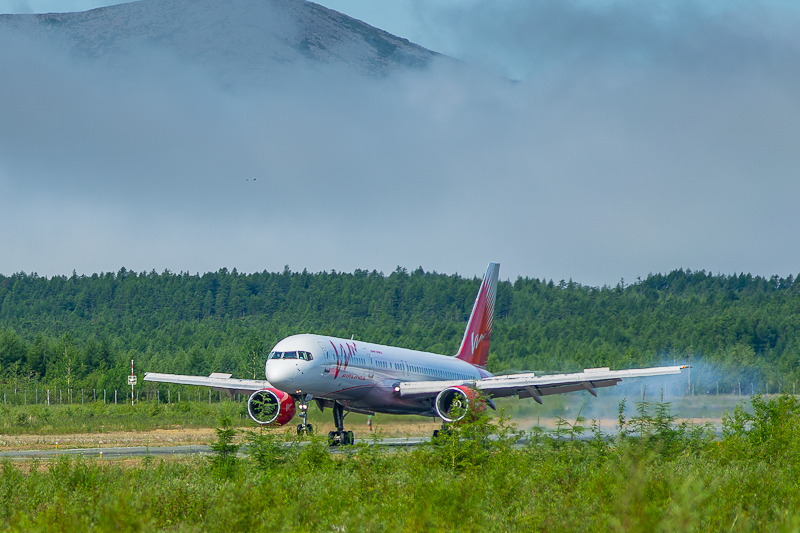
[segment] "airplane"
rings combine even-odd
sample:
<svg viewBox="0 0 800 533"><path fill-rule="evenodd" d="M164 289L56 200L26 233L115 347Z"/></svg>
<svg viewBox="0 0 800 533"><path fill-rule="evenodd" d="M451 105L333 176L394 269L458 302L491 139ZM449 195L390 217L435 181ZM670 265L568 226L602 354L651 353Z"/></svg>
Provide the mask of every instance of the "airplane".
<svg viewBox="0 0 800 533"><path fill-rule="evenodd" d="M595 396L597 388L613 386L627 378L680 374L687 365L618 370L606 368L589 368L577 373L540 375L531 372L494 376L485 367L488 357L500 263L490 262L475 300L459 350L451 356L322 335L300 334L284 338L272 348L265 363L265 380L233 379L230 374L214 373L207 377L147 372L144 381L206 386L226 392L232 397L235 393L249 395L247 406L249 416L258 424L283 426L294 418L299 407L302 421L297 428L298 433L311 433L314 429L307 421L307 411L312 399L321 410L332 408L335 429L328 434L330 445L354 444L353 432L344 429L345 411L372 415L376 413L421 415L440 418L445 425L463 418L471 402L481 399L494 409L493 398L504 397L532 398L541 405L543 396L584 390Z"/></svg>

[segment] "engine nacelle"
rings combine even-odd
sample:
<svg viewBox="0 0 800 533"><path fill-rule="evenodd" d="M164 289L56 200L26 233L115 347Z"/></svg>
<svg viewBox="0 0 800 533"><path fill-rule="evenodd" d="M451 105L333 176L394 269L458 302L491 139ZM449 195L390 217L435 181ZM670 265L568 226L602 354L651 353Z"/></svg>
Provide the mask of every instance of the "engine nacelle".
<svg viewBox="0 0 800 533"><path fill-rule="evenodd" d="M282 391L275 389L263 389L255 392L250 396L247 406L249 416L257 423L263 425L273 424L276 425L284 425L290 421L295 415L296 411L295 400L288 394Z"/></svg>
<svg viewBox="0 0 800 533"><path fill-rule="evenodd" d="M464 386L452 386L441 391L437 396L435 402L435 409L438 416L445 422L449 423L463 419L469 411L471 404L479 410L485 410L485 405L479 399L478 393L474 389Z"/></svg>

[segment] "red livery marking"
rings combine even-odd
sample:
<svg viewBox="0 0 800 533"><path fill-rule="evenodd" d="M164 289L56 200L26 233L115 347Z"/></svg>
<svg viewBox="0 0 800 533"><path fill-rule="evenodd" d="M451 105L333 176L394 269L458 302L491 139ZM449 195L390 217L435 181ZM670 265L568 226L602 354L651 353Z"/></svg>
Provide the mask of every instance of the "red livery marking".
<svg viewBox="0 0 800 533"><path fill-rule="evenodd" d="M357 352L357 347L355 343L351 343L339 344L338 348L332 341L329 341L333 347L336 359L336 369L334 373L334 379L338 378L340 371L348 367L350 360Z"/></svg>

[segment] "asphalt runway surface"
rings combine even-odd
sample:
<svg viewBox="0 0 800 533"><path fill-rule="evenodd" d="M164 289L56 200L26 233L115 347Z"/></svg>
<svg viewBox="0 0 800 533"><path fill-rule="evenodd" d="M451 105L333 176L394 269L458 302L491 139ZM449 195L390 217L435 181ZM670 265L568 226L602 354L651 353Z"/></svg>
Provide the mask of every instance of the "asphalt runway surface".
<svg viewBox="0 0 800 533"><path fill-rule="evenodd" d="M0 452L0 458L17 459L50 458L65 455L92 457L107 459L116 458L127 458L141 456L158 456L204 454L212 453L211 447L207 445L184 445L180 446L148 447L144 446L126 447L107 447L37 450L21 450ZM414 446L431 440L427 438L393 438L380 440L378 444L394 448L410 446ZM373 444L373 439L356 439L356 444L362 443Z"/></svg>

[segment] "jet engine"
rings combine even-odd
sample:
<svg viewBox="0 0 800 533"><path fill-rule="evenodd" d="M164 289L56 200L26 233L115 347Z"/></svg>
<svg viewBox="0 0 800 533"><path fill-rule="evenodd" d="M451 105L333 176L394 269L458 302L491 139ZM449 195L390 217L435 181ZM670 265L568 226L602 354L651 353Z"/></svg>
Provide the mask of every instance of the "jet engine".
<svg viewBox="0 0 800 533"><path fill-rule="evenodd" d="M276 425L283 425L287 423L294 417L296 412L295 401L290 395L282 391L275 389L263 389L255 392L250 396L247 406L249 416L257 423L263 425L273 424Z"/></svg>
<svg viewBox="0 0 800 533"><path fill-rule="evenodd" d="M437 396L435 402L435 409L437 414L443 421L448 423L460 420L469 412L471 402L479 401L474 407L482 410L486 408L479 399L477 392L473 389L465 386L452 386L441 391Z"/></svg>

